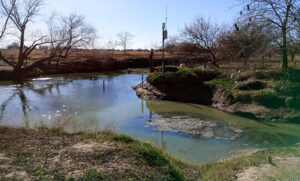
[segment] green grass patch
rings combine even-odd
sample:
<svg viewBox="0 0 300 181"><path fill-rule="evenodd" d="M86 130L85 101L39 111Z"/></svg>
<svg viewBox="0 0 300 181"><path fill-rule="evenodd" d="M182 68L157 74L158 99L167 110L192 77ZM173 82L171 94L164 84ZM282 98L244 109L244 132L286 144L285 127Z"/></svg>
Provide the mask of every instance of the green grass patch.
<svg viewBox="0 0 300 181"><path fill-rule="evenodd" d="M258 103L259 104L269 108L277 109L275 108L285 107L285 100L279 96L279 95L274 92L267 92L261 91L257 93L253 93L253 101Z"/></svg>
<svg viewBox="0 0 300 181"><path fill-rule="evenodd" d="M289 77L289 73L287 72L281 71L282 70L278 71L271 71L261 72L257 72L254 74L254 78L261 80L271 80L276 81L287 80Z"/></svg>
<svg viewBox="0 0 300 181"><path fill-rule="evenodd" d="M100 172L95 169L88 169L83 177L78 180L81 181L99 181L104 180L104 178Z"/></svg>
<svg viewBox="0 0 300 181"><path fill-rule="evenodd" d="M161 180L184 180L184 176L183 175L172 162L171 160L174 159L169 156L169 155L159 148L157 148L151 144L150 143L146 143L136 140L130 136L113 134L91 133L93 134L81 134L80 137L81 140L93 139L99 142L106 141L111 141L120 142L124 143L129 144L129 148L132 149L135 154L138 158L140 160L145 160L145 163L152 167L156 167L161 172L164 177L165 178Z"/></svg>
<svg viewBox="0 0 300 181"><path fill-rule="evenodd" d="M268 151L268 155L272 156L289 157L300 157L300 148L298 147L284 147L280 148L272 149Z"/></svg>
<svg viewBox="0 0 300 181"><path fill-rule="evenodd" d="M277 94L274 90L267 88L268 89L256 90L243 90L245 91L237 90L233 90L233 95L235 100L239 102L247 104L252 103L256 103L260 105L264 106L268 108L274 108L272 109L283 107L285 107L285 99Z"/></svg>
<svg viewBox="0 0 300 181"><path fill-rule="evenodd" d="M185 180L185 179L181 171L176 168L170 159L169 156L160 149L156 148L152 145L150 143L136 142L135 143L130 145L133 150L135 151L136 155L139 159L144 159L150 166L157 167L159 168L160 172L162 172L165 177L163 180L172 180L176 181Z"/></svg>
<svg viewBox="0 0 300 181"><path fill-rule="evenodd" d="M166 71L164 75L162 75L162 73L157 71L149 74L147 78L148 81L152 83L168 81L174 82L175 81L186 81L190 79L194 80L203 81L208 81L215 78L220 75L220 72L213 70L206 70L199 68L181 68L177 70L179 71Z"/></svg>
<svg viewBox="0 0 300 181"><path fill-rule="evenodd" d="M226 161L211 163L207 163L201 166L201 171L203 175L201 180L205 181L218 180L222 180L231 181L236 180L236 175L245 168L252 166L258 166L258 165L267 163L267 159L265 155L255 155L247 156L243 155L245 156L238 156Z"/></svg>
<svg viewBox="0 0 300 181"><path fill-rule="evenodd" d="M16 159L15 163L19 165L30 166L33 162L32 154L30 150L21 150L17 152L16 153Z"/></svg>
<svg viewBox="0 0 300 181"><path fill-rule="evenodd" d="M220 89L227 90L231 89L235 84L234 80L230 79L232 78L226 77L225 78L215 79L208 81L205 82L206 85L209 85L214 86Z"/></svg>
<svg viewBox="0 0 300 181"><path fill-rule="evenodd" d="M198 78L198 76L193 69L182 69L174 73L175 79L179 79L179 80L191 78Z"/></svg>
<svg viewBox="0 0 300 181"><path fill-rule="evenodd" d="M169 163L165 156L164 155L163 151L155 148L149 143L145 143L139 142L141 143L136 143L132 145L131 146L137 154L138 155L145 159L149 165L154 166L161 166L166 165Z"/></svg>
<svg viewBox="0 0 300 181"><path fill-rule="evenodd" d="M86 134L82 133L81 135L80 133L80 139L83 140L92 139L98 141L113 141L125 143L130 143L135 141L134 138L133 138L130 136L119 134L112 134L96 133Z"/></svg>
<svg viewBox="0 0 300 181"><path fill-rule="evenodd" d="M132 137L125 135L113 135L109 137L111 140L124 143L130 143L134 142L134 139Z"/></svg>
<svg viewBox="0 0 300 181"><path fill-rule="evenodd" d="M265 82L259 81L247 81L239 83L235 86L235 87L240 90L259 90L264 89L268 86L267 85Z"/></svg>
<svg viewBox="0 0 300 181"><path fill-rule="evenodd" d="M203 165L200 167L201 173L203 173L201 180L207 181L214 180L221 180L232 181L236 180L236 175L244 169L253 166L258 166L262 164L268 164L268 157L270 158L278 156L283 157L300 157L300 149L296 147L287 147L285 148L276 148L264 151L261 151L257 153L249 155L240 155L224 161L212 163L207 163Z"/></svg>

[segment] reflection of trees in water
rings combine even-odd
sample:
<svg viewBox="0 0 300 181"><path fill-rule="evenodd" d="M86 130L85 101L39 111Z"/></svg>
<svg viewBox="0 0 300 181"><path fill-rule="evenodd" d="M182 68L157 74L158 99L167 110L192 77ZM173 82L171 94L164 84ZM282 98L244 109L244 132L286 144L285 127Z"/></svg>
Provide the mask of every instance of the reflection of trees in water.
<svg viewBox="0 0 300 181"><path fill-rule="evenodd" d="M61 81L63 82L52 82L52 83L40 88L36 88L34 83L32 82L30 82L22 83L21 86L17 86L17 87L11 96L7 97L9 98L3 102L0 106L0 121L2 121L7 107L14 99L17 95L19 98L21 103L21 107L23 114L25 125L25 126L29 126L29 123L28 114L31 110L29 105L28 104L28 100L26 94L24 93L24 89L26 89L30 90L29 94L32 92L44 97L47 92L51 94L52 95L53 94L52 90L55 88L56 89L58 94L60 94L59 86L66 84L68 82Z"/></svg>
<svg viewBox="0 0 300 181"><path fill-rule="evenodd" d="M14 93L6 100L5 100L3 104L1 104L0 113L0 121L3 119L4 113L8 104L9 104L9 101L10 103L17 94L17 92L16 92Z"/></svg>
<svg viewBox="0 0 300 181"><path fill-rule="evenodd" d="M20 87L17 89L18 93L22 106L23 115L24 115L25 126L28 127L29 125L28 117L27 112L28 112L30 111L27 111L31 109L29 108L27 99L23 91L22 86L20 89Z"/></svg>

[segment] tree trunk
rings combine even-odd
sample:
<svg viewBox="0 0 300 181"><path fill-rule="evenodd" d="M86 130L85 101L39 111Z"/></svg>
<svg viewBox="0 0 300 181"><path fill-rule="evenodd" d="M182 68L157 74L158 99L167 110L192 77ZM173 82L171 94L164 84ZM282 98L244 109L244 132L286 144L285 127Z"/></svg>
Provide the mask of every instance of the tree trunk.
<svg viewBox="0 0 300 181"><path fill-rule="evenodd" d="M212 52L210 52L212 59L212 61L210 61L215 67L219 68L219 65L217 63L217 59L214 53Z"/></svg>
<svg viewBox="0 0 300 181"><path fill-rule="evenodd" d="M22 27L21 31L19 52L18 61L15 67L13 72L14 76L14 80L15 79L17 80L22 79L23 74L22 71L22 67L24 60L23 54L25 35L25 27Z"/></svg>
<svg viewBox="0 0 300 181"><path fill-rule="evenodd" d="M282 51L283 60L282 64L282 68L286 70L288 67L288 60L287 45L287 40L285 27L282 31L283 40L281 49Z"/></svg>
<svg viewBox="0 0 300 181"><path fill-rule="evenodd" d="M25 28L22 28L21 32L19 52L18 61L16 65L15 70L20 70L22 66L24 61L23 52L24 47L24 43L25 37L24 39L25 33Z"/></svg>
<svg viewBox="0 0 300 181"><path fill-rule="evenodd" d="M23 79L25 74L23 73L25 73L23 69L21 68L15 68L13 72L13 78L15 81L19 81Z"/></svg>

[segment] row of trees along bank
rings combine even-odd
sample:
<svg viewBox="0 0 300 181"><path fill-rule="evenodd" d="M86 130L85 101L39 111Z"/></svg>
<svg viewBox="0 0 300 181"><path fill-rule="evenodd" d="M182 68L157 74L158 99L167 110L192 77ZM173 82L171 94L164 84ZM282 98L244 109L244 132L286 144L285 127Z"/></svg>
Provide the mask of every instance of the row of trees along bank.
<svg viewBox="0 0 300 181"><path fill-rule="evenodd" d="M231 60L242 61L246 64L251 60L258 60L264 63L264 58L279 53L282 57L282 65L283 69L288 69L288 54L293 62L296 54L299 52L300 46L299 40L300 26L300 0L294 0L277 1L273 0L239 0L240 4L243 8L235 22L232 26L222 25L212 22L201 17L196 18L190 25L186 25L179 35L170 38L167 44L167 49L171 52L180 52L186 56L199 56L206 54L205 60L218 68L218 61L223 60Z"/></svg>

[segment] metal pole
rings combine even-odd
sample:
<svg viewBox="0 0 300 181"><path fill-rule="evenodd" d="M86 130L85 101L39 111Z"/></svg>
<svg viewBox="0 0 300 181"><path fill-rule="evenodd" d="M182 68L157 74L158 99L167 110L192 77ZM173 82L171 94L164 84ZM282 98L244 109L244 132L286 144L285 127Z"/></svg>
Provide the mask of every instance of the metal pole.
<svg viewBox="0 0 300 181"><path fill-rule="evenodd" d="M163 23L162 28L162 59L163 57L162 62L162 75L164 75L165 67L164 68L165 64L165 51L164 53L165 49L164 51L165 47L165 42L164 44L165 38L165 23Z"/></svg>

